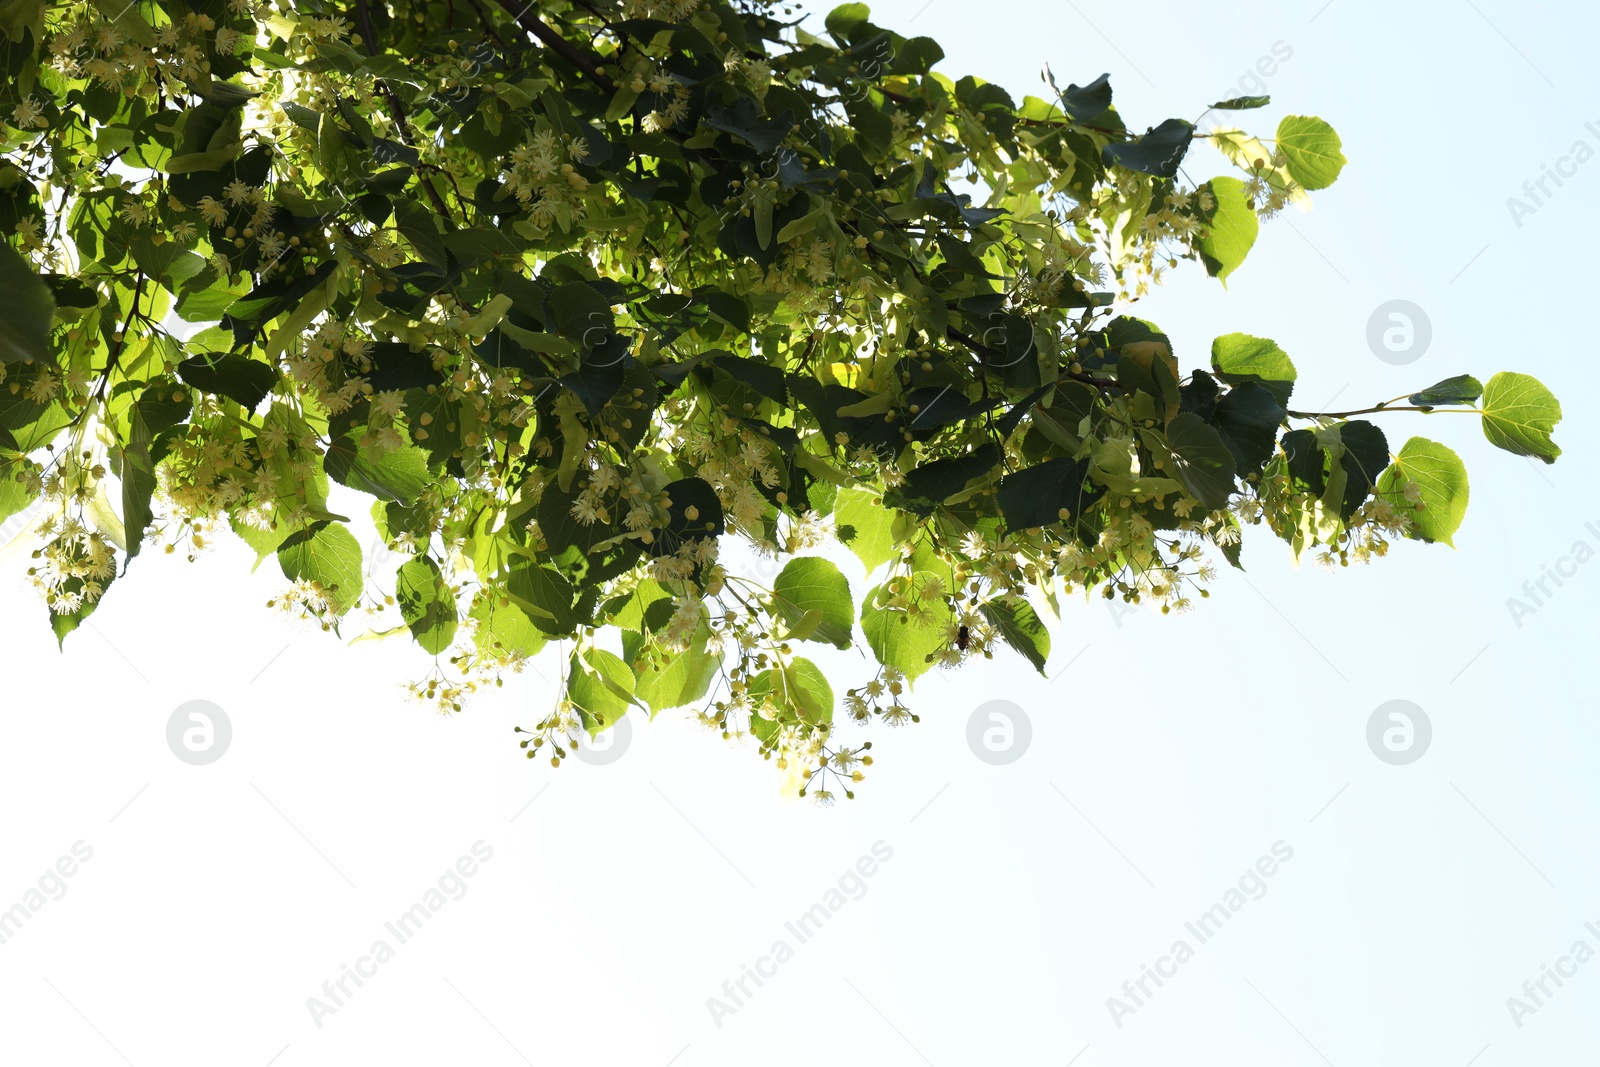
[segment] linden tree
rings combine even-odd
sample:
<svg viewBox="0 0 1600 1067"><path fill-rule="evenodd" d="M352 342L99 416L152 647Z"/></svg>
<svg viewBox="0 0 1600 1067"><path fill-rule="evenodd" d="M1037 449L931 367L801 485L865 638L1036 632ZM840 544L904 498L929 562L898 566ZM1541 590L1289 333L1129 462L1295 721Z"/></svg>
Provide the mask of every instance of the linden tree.
<svg viewBox="0 0 1600 1067"><path fill-rule="evenodd" d="M1298 411L1293 359L1269 338L1229 333L1185 366L1172 339L1130 307L1183 260L1223 282L1244 263L1263 221L1334 183L1345 163L1338 134L1318 117L1289 116L1268 136L1176 118L1130 125L1104 76L1017 99L1001 85L941 72L939 44L877 26L860 2L835 8L820 26L769 0L312 0L0 0L0 500L0 519L30 508L31 576L60 639L82 624L141 553L193 555L217 538L237 536L285 576L274 606L332 631L407 632L436 666L412 691L448 710L553 644L566 662L559 703L527 726L524 747L560 762L577 733L682 706L725 735L749 735L814 798L852 792L871 745L840 740L844 720L906 722L915 678L1008 647L1043 672L1062 596L1080 592L1186 610L1214 573L1211 552L1238 567L1242 528L1262 525L1293 549L1343 563L1382 554L1396 536L1450 544L1468 503L1467 471L1449 446L1424 437L1394 442L1364 414L1470 411L1496 446L1551 462L1560 404L1536 379L1515 372L1455 377L1357 412ZM347 517L329 509L333 482L362 494L396 563L374 574ZM829 677L805 651L810 646L869 650L866 677ZM1196 142L1209 140L1220 175L1194 180ZM832 558L847 548L870 576L853 584ZM1267 99L1241 97L1204 110L1246 113Z"/></svg>

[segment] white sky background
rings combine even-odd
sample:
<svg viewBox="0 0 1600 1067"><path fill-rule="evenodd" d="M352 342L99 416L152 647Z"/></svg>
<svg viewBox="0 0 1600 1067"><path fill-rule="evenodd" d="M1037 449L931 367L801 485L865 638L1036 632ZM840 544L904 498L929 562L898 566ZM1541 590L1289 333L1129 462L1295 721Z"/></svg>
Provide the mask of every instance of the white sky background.
<svg viewBox="0 0 1600 1067"><path fill-rule="evenodd" d="M1190 268L1140 308L1171 334L1185 368L1203 364L1212 336L1238 329L1279 340L1299 366L1298 405L1362 406L1461 372L1528 371L1564 400L1563 461L1547 469L1491 449L1464 417L1384 416L1392 447L1416 432L1450 443L1469 463L1474 498L1455 550L1407 544L1367 569L1298 571L1261 530L1192 616L1112 615L1102 602L1069 607L1046 682L1009 654L964 672L932 672L915 691L922 724L873 734L877 764L854 801L826 810L779 800L773 769L671 713L635 727L631 748L608 767L523 760L510 728L541 716L555 688L531 672L449 720L406 702L397 683L426 672L426 657L402 642L356 645L284 627L262 605L283 583L271 560L253 575L237 541L192 566L155 553L141 558L61 655L13 560L4 563L0 909L11 906L80 839L94 854L0 951L0 1061L110 1065L411 1063L538 1064L1056 1064L1491 1065L1593 1061L1600 1050L1600 961L1584 965L1518 1028L1505 1003L1600 923L1592 651L1600 561L1587 564L1519 627L1505 603L1581 540L1600 550L1591 398L1593 254L1600 162L1589 162L1519 228L1505 202L1582 140L1600 150L1599 19L1589 5L1474 0L1112 4L896 0L875 5L876 22L941 40L950 76L971 72L1031 94L1047 60L1063 85L1111 71L1121 113L1137 129L1252 89L1239 80L1281 40L1294 51L1266 81L1274 106L1230 120L1268 136L1283 113L1322 114L1341 132L1351 164L1313 211L1270 223L1227 291ZM167 717L191 699L215 701L232 719L233 743L219 763L189 767L166 748ZM1410 367L1385 364L1366 347L1367 318L1390 299L1414 300L1432 318L1433 346ZM1387 766L1366 747L1367 718L1391 699L1413 700L1432 719L1432 747L1413 765ZM981 763L965 742L968 716L997 696L1026 709L1032 746L1009 766ZM407 945L384 930L481 839L494 855ZM1207 945L1184 931L1280 839L1294 854ZM881 839L894 853L807 944L784 930ZM1119 1029L1105 1003L1181 937L1197 952ZM337 1013L314 1025L305 1002L382 937L397 950ZM781 938L795 954L719 1028L705 1003ZM1219 155L1197 146L1185 168L1195 182L1225 171ZM858 682L843 655L835 689Z"/></svg>

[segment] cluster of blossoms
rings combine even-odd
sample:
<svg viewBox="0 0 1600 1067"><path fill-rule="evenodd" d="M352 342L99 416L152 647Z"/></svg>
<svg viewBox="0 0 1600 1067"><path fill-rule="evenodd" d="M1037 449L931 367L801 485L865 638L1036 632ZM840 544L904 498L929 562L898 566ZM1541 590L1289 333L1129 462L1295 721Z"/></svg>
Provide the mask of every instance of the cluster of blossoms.
<svg viewBox="0 0 1600 1067"><path fill-rule="evenodd" d="M1255 496L1243 498L1237 510L1241 521L1253 524L1264 523L1299 551L1317 546L1316 561L1323 566L1348 566L1350 562L1365 563L1387 554L1390 541L1407 535L1412 530L1417 514L1426 509L1420 484L1410 480L1400 488L1399 501L1386 494L1369 498L1347 519L1342 519L1335 508L1322 499L1295 487L1287 473L1273 465L1265 472Z"/></svg>
<svg viewBox="0 0 1600 1067"><path fill-rule="evenodd" d="M288 589L269 599L266 603L267 608L278 611L291 620L311 623L324 631L331 631L337 625L340 615L336 600L332 598L331 592L318 581L301 579L294 582Z"/></svg>
<svg viewBox="0 0 1600 1067"><path fill-rule="evenodd" d="M584 525L611 522L613 507L620 516L627 531L644 537L665 515L667 495L647 485L645 473L615 466L595 452L582 486L570 507L570 514Z"/></svg>
<svg viewBox="0 0 1600 1067"><path fill-rule="evenodd" d="M528 758L534 758L547 744L551 752L550 761L552 766L559 767L563 759L577 749L584 726L577 707L570 698L564 695L557 700L553 709L530 730L515 726L515 732L531 734L529 738L520 742L520 747L525 750Z"/></svg>
<svg viewBox="0 0 1600 1067"><path fill-rule="evenodd" d="M855 722L864 723L874 716L878 717L888 726L893 728L921 720L902 700L907 690L903 672L891 666L880 668L878 675L863 685L846 691L843 701L844 712ZM957 635L952 633L948 636L953 647L957 642Z"/></svg>
<svg viewBox="0 0 1600 1067"><path fill-rule="evenodd" d="M865 780L865 769L873 764L873 757L867 753L873 747L870 741L856 747L829 747L827 743L832 730L825 725L809 730L791 727L780 727L777 765L788 776L798 769L799 786L795 791L799 797L808 798L820 806L831 806L841 791L847 799L854 799L853 786Z"/></svg>
<svg viewBox="0 0 1600 1067"><path fill-rule="evenodd" d="M104 88L151 97L162 91L179 94L188 92L185 82L198 80L212 70L210 56L232 56L246 36L239 30L220 25L209 15L192 12L180 20L152 29L149 46L128 38L116 22L87 11L59 26L48 42L51 67L66 78L86 78ZM251 14L254 6L244 0L234 0L229 9L237 18Z"/></svg>
<svg viewBox="0 0 1600 1067"><path fill-rule="evenodd" d="M624 0L623 8L625 17L636 19L655 19L674 22L686 20L701 6L701 0Z"/></svg>
<svg viewBox="0 0 1600 1067"><path fill-rule="evenodd" d="M564 141L549 129L539 129L528 142L512 150L510 157L510 166L504 173L504 188L520 202L528 206L528 220L535 229L544 230L555 224L565 231L586 214L585 194L589 191L589 181L575 169L589 154L586 138L579 136Z"/></svg>
<svg viewBox="0 0 1600 1067"><path fill-rule="evenodd" d="M1263 220L1273 218L1291 203L1307 210L1311 199L1304 188L1290 174L1289 161L1281 147L1270 150L1258 139L1235 127L1217 127L1208 133L1208 140L1233 162L1250 175L1244 188L1255 213Z"/></svg>
<svg viewBox="0 0 1600 1067"><path fill-rule="evenodd" d="M47 542L33 553L35 562L27 571L29 580L55 614L69 615L99 600L107 584L115 577L117 562L114 548L96 526L84 522L86 508L104 491L100 484L108 472L94 450L84 450L76 455L63 458L54 469L41 476L41 488L47 510L35 528L35 536Z"/></svg>
<svg viewBox="0 0 1600 1067"><path fill-rule="evenodd" d="M1205 231L1202 219L1217 206L1209 189L1188 189L1176 184L1164 189L1164 199L1159 209L1150 211L1151 187L1136 175L1124 175L1115 183L1102 187L1095 201L1070 208L1065 213L1068 220L1078 217L1080 230L1087 228L1095 237L1106 266L1088 262L1088 278L1099 282L1108 271L1118 284L1118 299L1128 304L1148 296L1152 286L1163 284L1167 272L1177 266L1179 259L1196 259L1198 243Z"/></svg>
<svg viewBox="0 0 1600 1067"><path fill-rule="evenodd" d="M241 250L251 241L255 241L260 257L259 274L264 278L278 271L284 254L290 246L286 239L268 225L273 211L264 189L236 180L225 185L222 202L210 196L203 197L196 206L203 221L212 231L222 231L211 235L212 247L219 249L211 258L211 264L218 274L230 274L233 269L230 258L219 250L227 244ZM181 233L174 231L172 236L181 242L191 239L195 232L191 229ZM169 206L178 211L187 209L174 197ZM249 217L240 217L243 212L229 209L249 209ZM143 206L133 201L128 207L137 209ZM296 248L300 239L294 238Z"/></svg>

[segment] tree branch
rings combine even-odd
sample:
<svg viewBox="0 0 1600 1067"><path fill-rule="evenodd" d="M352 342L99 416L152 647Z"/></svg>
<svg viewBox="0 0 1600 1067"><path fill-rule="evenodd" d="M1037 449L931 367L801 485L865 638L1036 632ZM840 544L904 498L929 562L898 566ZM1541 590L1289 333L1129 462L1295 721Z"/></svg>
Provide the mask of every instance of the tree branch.
<svg viewBox="0 0 1600 1067"><path fill-rule="evenodd" d="M581 71L589 75L600 87L609 91L615 91L616 83L602 71L601 56L586 51L573 44L548 25L531 10L532 5L522 0L497 0L500 7L512 14L518 25L542 42L553 52Z"/></svg>
<svg viewBox="0 0 1600 1067"><path fill-rule="evenodd" d="M1346 419L1353 416L1394 411L1405 411L1427 413L1471 413L1482 414L1477 408L1414 406L1380 404L1370 407L1341 412L1303 412L1290 410L1285 413L1289 416L1296 418L1329 418Z"/></svg>
<svg viewBox="0 0 1600 1067"><path fill-rule="evenodd" d="M390 86L381 80L374 82L386 101L390 116L403 143L415 149L415 146L404 107ZM356 0L357 13L362 27L363 44L369 56L375 56L380 53L374 36L368 0ZM452 217L449 208L427 174L424 167L418 166L419 183L437 212L447 220Z"/></svg>
<svg viewBox="0 0 1600 1067"><path fill-rule="evenodd" d="M980 342L952 326L947 326L946 336L962 345L981 358L986 357L997 360L1003 358L1005 354ZM1058 372L1065 378L1094 386L1104 391L1124 391L1115 381L1080 372L1075 372L1063 368Z"/></svg>

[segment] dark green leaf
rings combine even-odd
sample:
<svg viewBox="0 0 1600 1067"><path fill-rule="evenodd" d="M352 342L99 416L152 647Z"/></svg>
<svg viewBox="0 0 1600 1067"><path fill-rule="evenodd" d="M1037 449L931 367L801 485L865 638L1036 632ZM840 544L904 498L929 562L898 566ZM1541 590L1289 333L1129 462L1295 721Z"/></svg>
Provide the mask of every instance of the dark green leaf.
<svg viewBox="0 0 1600 1067"><path fill-rule="evenodd" d="M1471 404L1483 395L1483 385L1472 375L1458 375L1444 380L1408 397L1408 402L1413 405L1427 407L1450 405Z"/></svg>
<svg viewBox="0 0 1600 1067"><path fill-rule="evenodd" d="M507 580L507 594L511 600L524 610L539 629L554 636L570 635L580 621L574 606L574 593L570 582L554 569L529 562L514 566Z"/></svg>
<svg viewBox="0 0 1600 1067"><path fill-rule="evenodd" d="M1366 420L1354 420L1342 424L1339 428L1340 438L1344 451L1340 462L1346 478L1345 487L1341 509L1341 518L1348 521L1366 499L1381 474L1391 461L1385 435L1378 426Z"/></svg>
<svg viewBox="0 0 1600 1067"><path fill-rule="evenodd" d="M945 501L963 491L971 481L992 471L999 462L999 449L992 443L986 443L961 456L920 465L907 474L903 483L885 495L885 504L926 517Z"/></svg>
<svg viewBox="0 0 1600 1067"><path fill-rule="evenodd" d="M1211 110L1248 110L1269 106L1271 99L1270 95L1237 96L1209 105Z"/></svg>
<svg viewBox="0 0 1600 1067"><path fill-rule="evenodd" d="M50 289L28 263L7 243L0 241L0 292L4 292L5 306L4 313L0 315L0 364L12 362L31 362L48 358L50 324L55 305Z"/></svg>
<svg viewBox="0 0 1600 1067"><path fill-rule="evenodd" d="M406 446L375 457L358 443L359 434L354 431L335 440L329 447L324 457L324 466L329 476L337 482L370 494L384 501L412 506L432 480L426 451L414 446Z"/></svg>
<svg viewBox="0 0 1600 1067"><path fill-rule="evenodd" d="M1167 426L1167 441L1175 461L1175 473L1188 491L1207 508L1214 510L1224 508L1235 488L1236 469L1233 457L1217 430L1192 413L1181 413Z"/></svg>
<svg viewBox="0 0 1600 1067"><path fill-rule="evenodd" d="M1104 490L1086 483L1089 467L1088 460L1057 458L1006 476L999 484L997 502L1010 530L1015 531L1048 526L1078 518L1103 494Z"/></svg>
<svg viewBox="0 0 1600 1067"><path fill-rule="evenodd" d="M1276 449L1278 432L1286 416L1286 410L1269 386L1256 381L1244 381L1232 388L1216 402L1210 422L1219 432L1234 458L1238 476L1243 477L1259 473Z"/></svg>
<svg viewBox="0 0 1600 1067"><path fill-rule="evenodd" d="M1136 140L1127 143L1106 145L1102 151L1105 162L1164 178L1174 178L1192 141L1194 126L1184 120L1173 118L1165 121Z"/></svg>
<svg viewBox="0 0 1600 1067"><path fill-rule="evenodd" d="M1062 106L1071 120L1078 124L1087 123L1099 117L1111 106L1113 95L1109 80L1109 74L1103 74L1083 87L1072 84L1060 94Z"/></svg>
<svg viewBox="0 0 1600 1067"><path fill-rule="evenodd" d="M178 375L189 385L200 391L233 399L253 411L278 383L278 372L271 366L237 353L203 353L183 361L177 368Z"/></svg>
<svg viewBox="0 0 1600 1067"><path fill-rule="evenodd" d="M713 538L725 532L723 512L720 500L712 486L701 478L688 478L671 483L663 489L671 503L669 509L669 520L666 526L657 530L651 548L654 555L672 554L685 542Z"/></svg>
<svg viewBox="0 0 1600 1067"><path fill-rule="evenodd" d="M1045 672L1045 665L1050 649L1050 639L1047 630L1035 611L1025 600L1019 598L1013 601L991 601L982 605L982 612L991 625L998 631L1007 644L1027 658L1042 676Z"/></svg>

